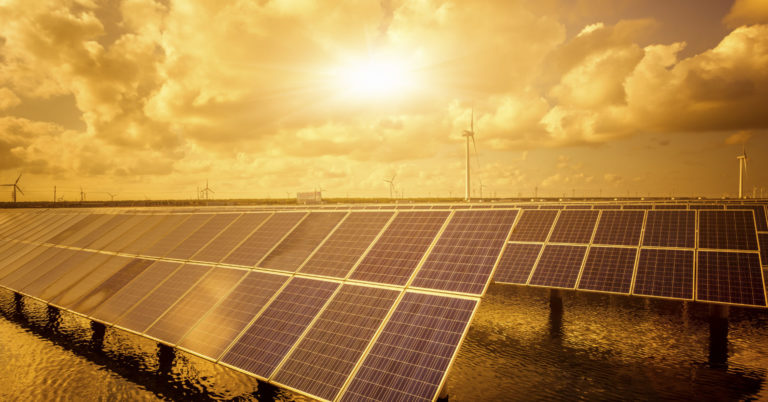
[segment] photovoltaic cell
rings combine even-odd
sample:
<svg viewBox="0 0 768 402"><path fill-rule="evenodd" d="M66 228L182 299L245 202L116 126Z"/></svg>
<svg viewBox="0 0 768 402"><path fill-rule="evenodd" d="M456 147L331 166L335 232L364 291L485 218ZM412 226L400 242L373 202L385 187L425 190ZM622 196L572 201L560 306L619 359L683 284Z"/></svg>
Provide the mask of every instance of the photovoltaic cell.
<svg viewBox="0 0 768 402"><path fill-rule="evenodd" d="M306 216L307 212L287 212L285 213L277 213L273 215L254 232L238 247L231 253L223 259L223 263L247 266L255 266L287 233L291 231L296 224Z"/></svg>
<svg viewBox="0 0 768 402"><path fill-rule="evenodd" d="M65 291L55 299L57 305L63 307L70 309L89 292L130 263L133 259L119 256L112 256L82 277L82 279Z"/></svg>
<svg viewBox="0 0 768 402"><path fill-rule="evenodd" d="M502 248L518 213L517 210L463 210L456 211L414 279L412 286L481 295L485 289Z"/></svg>
<svg viewBox="0 0 768 402"><path fill-rule="evenodd" d="M152 256L163 257L180 244L187 238L215 216L211 214L192 214L185 220L147 249L144 255Z"/></svg>
<svg viewBox="0 0 768 402"><path fill-rule="evenodd" d="M380 232L392 216L394 212L352 212L330 236L326 241L300 270L301 273L329 276L341 278L346 277L349 271L360 258L364 252Z"/></svg>
<svg viewBox="0 0 768 402"><path fill-rule="evenodd" d="M642 246L670 247L685 248L694 248L695 244L695 239L696 211L660 210L649 210L647 213L645 229Z"/></svg>
<svg viewBox="0 0 768 402"><path fill-rule="evenodd" d="M434 399L451 361L459 346L477 303L475 300L471 300L407 292L400 302L345 392L342 396L342 401L362 400L417 400L430 401Z"/></svg>
<svg viewBox="0 0 768 402"><path fill-rule="evenodd" d="M743 205L741 206L729 206L728 210L729 209L750 209L754 211L754 215L756 226L758 231L768 231L768 222L766 219L766 215L764 205Z"/></svg>
<svg viewBox="0 0 768 402"><path fill-rule="evenodd" d="M758 250L757 241L753 216L752 211L722 210L703 210L699 212L699 248L714 249L745 250Z"/></svg>
<svg viewBox="0 0 768 402"><path fill-rule="evenodd" d="M238 244L244 240L266 220L272 213L244 213L206 246L190 258L198 261L213 262L218 262L233 250Z"/></svg>
<svg viewBox="0 0 768 402"><path fill-rule="evenodd" d="M34 258L12 273L4 277L0 280L0 284L4 285L12 289L19 290L53 268L56 264L58 258L67 258L69 250L55 247L50 247Z"/></svg>
<svg viewBox="0 0 768 402"><path fill-rule="evenodd" d="M194 324L220 300L230 292L238 282L247 272L246 270L223 268L215 268L199 282L148 329L146 334L171 344L177 343Z"/></svg>
<svg viewBox="0 0 768 402"><path fill-rule="evenodd" d="M130 216L120 214L118 215L110 215L111 218L85 235L71 242L70 246L81 248L85 248L95 241L104 236L110 231L125 222Z"/></svg>
<svg viewBox="0 0 768 402"><path fill-rule="evenodd" d="M602 212L595 235L592 244L637 246L641 237L644 215L643 211L606 210Z"/></svg>
<svg viewBox="0 0 768 402"><path fill-rule="evenodd" d="M763 266L768 266L768 233L759 233L758 236L759 237L760 255L761 261Z"/></svg>
<svg viewBox="0 0 768 402"><path fill-rule="evenodd" d="M506 248L498 265L494 275L494 281L504 283L525 284L528 279L540 252L542 245L538 244L522 244L510 243Z"/></svg>
<svg viewBox="0 0 768 402"><path fill-rule="evenodd" d="M560 213L550 238L548 242L586 244L590 242L598 216L599 212L594 210L565 210Z"/></svg>
<svg viewBox="0 0 768 402"><path fill-rule="evenodd" d="M338 283L294 277L278 295L275 299L243 334L223 357L221 361L225 363L267 379L276 367L338 287Z"/></svg>
<svg viewBox="0 0 768 402"><path fill-rule="evenodd" d="M534 271L529 284L542 286L568 288L574 289L587 247L583 246L547 245L544 249L537 265Z"/></svg>
<svg viewBox="0 0 768 402"><path fill-rule="evenodd" d="M272 379L277 382L328 400L334 400L349 375L399 295L399 291L358 286L346 284L342 287Z"/></svg>
<svg viewBox="0 0 768 402"><path fill-rule="evenodd" d="M278 275L255 271L251 271L217 306L200 320L179 343L181 347L212 359L217 359L247 325L289 278L288 276Z"/></svg>
<svg viewBox="0 0 768 402"><path fill-rule="evenodd" d="M514 228L510 237L510 241L545 242L553 223L557 215L558 211L554 210L524 210L522 214Z"/></svg>
<svg viewBox="0 0 768 402"><path fill-rule="evenodd" d="M127 215L127 219L123 221L120 225L111 230L107 233L93 241L88 247L89 249L96 250L103 250L109 244L115 240L124 236L127 232L136 230L145 227L145 223L149 217L149 215Z"/></svg>
<svg viewBox="0 0 768 402"><path fill-rule="evenodd" d="M346 212L312 212L281 242L258 264L262 267L294 272L301 264L345 216Z"/></svg>
<svg viewBox="0 0 768 402"><path fill-rule="evenodd" d="M41 299L50 301L55 304L61 296L67 294L72 289L77 287L93 269L103 264L113 256L104 254L81 251L87 255L87 258L77 258L69 261L65 267L66 271L66 275L62 275L57 278L45 289L41 293Z"/></svg>
<svg viewBox="0 0 768 402"><path fill-rule="evenodd" d="M48 249L47 247L42 247L32 244L27 244L20 248L11 256L0 265L0 278L4 279L8 275L23 267L30 261Z"/></svg>
<svg viewBox="0 0 768 402"><path fill-rule="evenodd" d="M756 306L765 306L766 304L762 273L758 253L726 252L698 251L697 287L697 300Z"/></svg>
<svg viewBox="0 0 768 402"><path fill-rule="evenodd" d="M212 239L217 235L234 220L239 217L239 214L216 214L209 220L172 250L164 257L186 260L196 253Z"/></svg>
<svg viewBox="0 0 768 402"><path fill-rule="evenodd" d="M53 295L48 292L48 288L54 283L69 273L85 260L93 256L92 253L84 251L73 251L68 257L60 259L50 271L41 276L21 290L25 293L43 300L49 300Z"/></svg>
<svg viewBox="0 0 768 402"><path fill-rule="evenodd" d="M147 255L146 251L156 243L156 242L165 237L173 230L192 216L188 214L176 214L172 215L164 215L162 220L155 225L152 230L148 231L143 235L137 238L132 242L124 246L120 251L127 254Z"/></svg>
<svg viewBox="0 0 768 402"><path fill-rule="evenodd" d="M637 249L631 248L591 247L588 253L584 268L578 286L579 289L600 291L618 293L629 293L635 264Z"/></svg>
<svg viewBox="0 0 768 402"><path fill-rule="evenodd" d="M140 302L117 321L116 325L139 333L143 332L204 275L211 269L211 267L192 264L185 264L165 281L156 288Z"/></svg>
<svg viewBox="0 0 768 402"><path fill-rule="evenodd" d="M690 250L675 250L641 249L639 258L633 294L640 295L685 299L693 299L693 282L694 252Z"/></svg>
<svg viewBox="0 0 768 402"><path fill-rule="evenodd" d="M350 277L351 279L397 285L405 285L447 218L450 211L409 211L398 213L392 222L356 268Z"/></svg>
<svg viewBox="0 0 768 402"><path fill-rule="evenodd" d="M93 318L106 323L115 323L123 314L140 301L148 294L159 284L163 283L169 276L180 268L181 263L165 261L157 261L152 264L134 279L119 290L111 297L94 309L91 315Z"/></svg>
<svg viewBox="0 0 768 402"><path fill-rule="evenodd" d="M85 217L85 214L81 214L61 214L60 218L57 219L51 223L50 228L27 240L44 243L71 225L81 220Z"/></svg>
<svg viewBox="0 0 768 402"><path fill-rule="evenodd" d="M137 276L146 270L154 261L151 260L135 258L86 294L71 308L84 314L89 314L102 303L121 289Z"/></svg>

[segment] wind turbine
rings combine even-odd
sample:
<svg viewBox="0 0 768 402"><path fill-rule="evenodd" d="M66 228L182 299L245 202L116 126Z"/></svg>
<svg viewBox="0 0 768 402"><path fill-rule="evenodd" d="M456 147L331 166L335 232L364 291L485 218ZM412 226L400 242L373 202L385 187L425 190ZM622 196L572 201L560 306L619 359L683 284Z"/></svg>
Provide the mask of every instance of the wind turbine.
<svg viewBox="0 0 768 402"><path fill-rule="evenodd" d="M744 176L746 175L747 167L747 157L746 152L744 147L743 149L742 155L737 156L737 160L739 161L739 186L738 195L740 199L743 198L743 192Z"/></svg>
<svg viewBox="0 0 768 402"><path fill-rule="evenodd" d="M203 198L206 200L210 199L209 198L210 193L216 193L208 187L208 180L206 180L206 187L200 192L203 194Z"/></svg>
<svg viewBox="0 0 768 402"><path fill-rule="evenodd" d="M21 177L21 172L13 184L4 184L0 185L1 186L5 186L12 187L12 202L16 203L17 199L17 191L24 195L23 191L21 189L18 185L18 183Z"/></svg>
<svg viewBox="0 0 768 402"><path fill-rule="evenodd" d="M394 187L394 181L396 176L396 172L390 179L384 179L384 181L389 183L390 195L390 199L393 199Z"/></svg>
<svg viewBox="0 0 768 402"><path fill-rule="evenodd" d="M83 189L84 188L80 187L80 202L84 202L86 199L86 194Z"/></svg>
<svg viewBox="0 0 768 402"><path fill-rule="evenodd" d="M473 107L471 113L470 130L464 130L462 136L466 138L466 185L465 198L466 202L471 200L470 185L470 145L469 141L471 136L475 152L477 154L475 139L474 124L474 109Z"/></svg>
<svg viewBox="0 0 768 402"><path fill-rule="evenodd" d="M114 194L107 192L107 195L110 196L112 202L114 201L114 197L118 195L116 194Z"/></svg>

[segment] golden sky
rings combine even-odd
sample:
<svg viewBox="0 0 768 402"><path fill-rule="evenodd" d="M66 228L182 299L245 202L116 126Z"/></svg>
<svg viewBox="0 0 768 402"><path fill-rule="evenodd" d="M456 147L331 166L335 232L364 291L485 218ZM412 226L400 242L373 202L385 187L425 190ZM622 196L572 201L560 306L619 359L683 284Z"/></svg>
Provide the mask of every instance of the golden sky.
<svg viewBox="0 0 768 402"><path fill-rule="evenodd" d="M478 155L473 157L474 192L502 196L542 196L675 195L732 196L737 192L738 156L745 143L749 161L746 190L768 188L768 2L764 0L707 1L625 0L450 1L342 0L181 1L165 0L0 0L0 183L10 183L21 173L22 200L52 199L54 185L66 200L76 200L82 185L89 199L131 199L192 198L207 179L217 198L283 197L322 186L326 197L388 197L386 178L396 174L395 185L406 197L463 195L464 143L460 133L468 127L473 106ZM0 200L11 199L6 186Z"/></svg>

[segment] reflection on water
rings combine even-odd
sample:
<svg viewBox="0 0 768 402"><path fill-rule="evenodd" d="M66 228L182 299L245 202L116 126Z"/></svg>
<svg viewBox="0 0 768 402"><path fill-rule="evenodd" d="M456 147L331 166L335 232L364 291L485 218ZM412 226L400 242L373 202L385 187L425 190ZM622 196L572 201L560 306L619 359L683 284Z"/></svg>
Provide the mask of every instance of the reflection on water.
<svg viewBox="0 0 768 402"><path fill-rule="evenodd" d="M764 310L730 308L730 319L710 321L708 305L587 293L561 292L562 299L551 299L546 290L493 284L480 306L448 379L450 401L505 400L613 400L617 399L648 400L671 399L724 400L768 399L766 380L768 364L768 313ZM109 399L147 400L158 399L191 400L288 400L307 399L258 381L250 377L169 348L158 348L156 343L131 334L94 325L84 319L30 300L17 304L12 293L0 289L0 368L0 399Z"/></svg>

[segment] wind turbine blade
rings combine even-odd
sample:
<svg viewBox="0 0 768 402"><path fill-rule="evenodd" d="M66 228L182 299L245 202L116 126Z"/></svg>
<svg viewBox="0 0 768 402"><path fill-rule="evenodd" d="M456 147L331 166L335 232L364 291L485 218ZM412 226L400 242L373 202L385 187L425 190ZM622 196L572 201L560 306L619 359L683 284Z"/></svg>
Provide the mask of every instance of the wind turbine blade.
<svg viewBox="0 0 768 402"><path fill-rule="evenodd" d="M20 173L16 180L14 184L18 184L19 181L22 175L21 173Z"/></svg>
<svg viewBox="0 0 768 402"><path fill-rule="evenodd" d="M474 120L474 107L472 107L471 112L471 129L470 129L473 133L474 135L474 124L473 126Z"/></svg>
<svg viewBox="0 0 768 402"><path fill-rule="evenodd" d="M14 185L17 191L18 191L23 195L24 195L23 191L19 187Z"/></svg>

